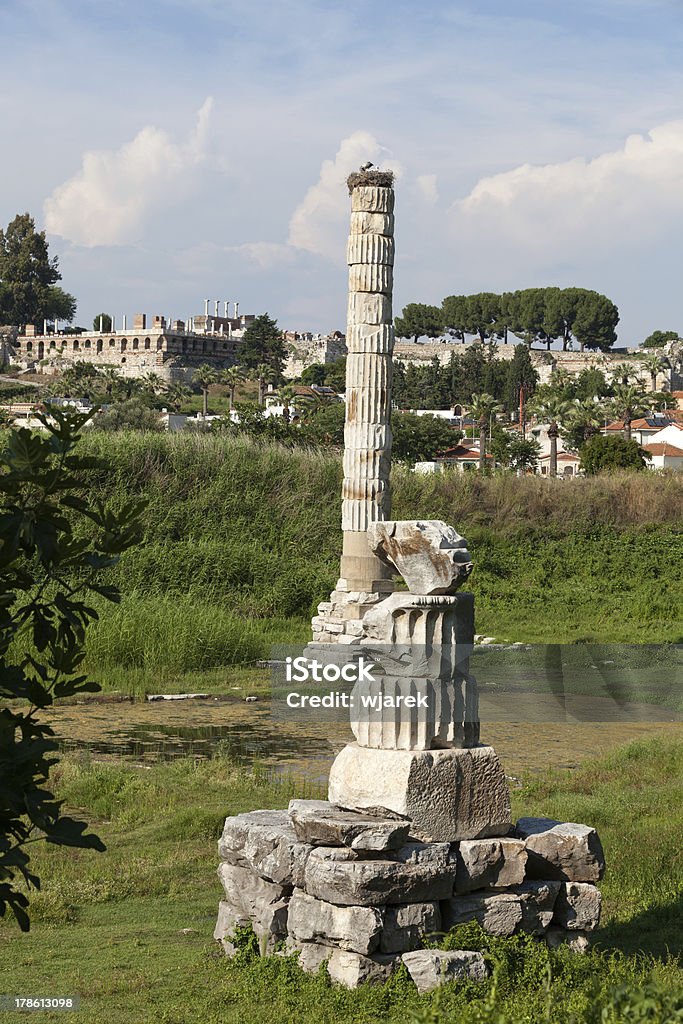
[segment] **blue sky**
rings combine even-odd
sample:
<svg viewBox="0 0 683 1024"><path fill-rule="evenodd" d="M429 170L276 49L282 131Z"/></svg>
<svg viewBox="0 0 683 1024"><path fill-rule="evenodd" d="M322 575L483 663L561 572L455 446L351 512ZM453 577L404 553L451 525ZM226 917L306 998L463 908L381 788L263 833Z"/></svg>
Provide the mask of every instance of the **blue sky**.
<svg viewBox="0 0 683 1024"><path fill-rule="evenodd" d="M621 308L620 344L636 344L654 328L683 330L679 296L683 161L683 3L669 0L579 0L573 3L545 2L318 2L314 0L111 0L106 4L73 0L4 0L0 7L4 73L0 93L3 157L0 223L27 209L48 232L52 252L59 255L64 286L79 297L78 322L87 323L101 310L186 316L202 310L204 297L239 300L242 312L270 311L288 329L343 330L345 311L344 247L349 203L342 183L348 171L366 159L398 169L395 310L410 301L439 302L445 294L556 284L597 288Z"/></svg>

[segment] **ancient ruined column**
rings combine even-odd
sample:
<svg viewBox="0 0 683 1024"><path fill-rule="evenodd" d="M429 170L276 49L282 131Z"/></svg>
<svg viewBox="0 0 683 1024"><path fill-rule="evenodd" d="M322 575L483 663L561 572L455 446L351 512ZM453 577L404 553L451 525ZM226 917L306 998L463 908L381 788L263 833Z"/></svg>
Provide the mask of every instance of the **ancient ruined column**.
<svg viewBox="0 0 683 1024"><path fill-rule="evenodd" d="M394 194L391 174L370 171L349 176L352 209L347 254L349 269L349 298L347 332L346 408L344 466L342 505L343 552L341 563L341 580L348 590L371 593L388 590L386 568L368 548L367 531L370 524L390 518L391 500L389 479L391 451L391 383L394 336L392 321L392 303L394 248Z"/></svg>

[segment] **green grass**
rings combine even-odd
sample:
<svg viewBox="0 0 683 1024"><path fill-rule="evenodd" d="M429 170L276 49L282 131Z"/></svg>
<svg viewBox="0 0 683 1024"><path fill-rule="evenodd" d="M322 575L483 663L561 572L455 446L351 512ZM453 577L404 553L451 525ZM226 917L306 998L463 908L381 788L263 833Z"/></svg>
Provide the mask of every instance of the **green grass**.
<svg viewBox="0 0 683 1024"><path fill-rule="evenodd" d="M220 892L216 876L216 843L225 815L256 807L283 807L292 795L318 796L258 769L246 770L221 755L209 762L181 761L155 765L148 770L66 757L54 772L59 795L91 820L109 848L102 854L35 845L31 854L43 880L43 891L33 896L33 931L24 936L9 922L0 923L0 992L23 994L81 994L82 1008L78 1015L46 1014L40 1019L142 1024L148 1021L262 1024L311 1021L357 1024L374 1020L506 1024L626 1024L640 1020L661 1024L681 1020L665 1005L683 1007L680 836L683 830L683 740L660 737L626 747L573 773L555 772L514 793L515 813L547 814L597 825L605 848L609 870L601 887L606 904L594 951L583 957L549 951L528 939L492 940L468 928L463 946L482 945L498 968L494 981L481 986L449 986L437 994L418 998L402 971L387 987L350 992L330 988L325 976L304 977L291 959L253 959L246 952L231 963L217 953L211 937ZM645 986L656 1010L624 1009L637 997L614 994L621 985L631 992Z"/></svg>

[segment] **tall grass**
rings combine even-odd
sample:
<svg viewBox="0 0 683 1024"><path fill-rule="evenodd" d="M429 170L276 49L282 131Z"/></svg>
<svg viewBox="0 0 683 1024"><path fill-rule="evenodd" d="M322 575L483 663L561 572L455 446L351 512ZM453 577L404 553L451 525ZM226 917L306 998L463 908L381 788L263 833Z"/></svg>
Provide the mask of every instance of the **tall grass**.
<svg viewBox="0 0 683 1024"><path fill-rule="evenodd" d="M109 434L92 433L83 439L84 453L100 456L109 468L90 472L86 493L120 505L133 494L147 499L144 543L124 555L110 578L125 595L120 608L105 608L88 641L88 669L124 668L192 673L218 665L245 664L265 655L271 642L304 640L304 622L336 584L341 543L340 522L341 459L333 453L284 447L242 436ZM394 468L394 515L398 518L440 518L452 523L468 537L476 562L470 585L477 598L478 630L503 639L566 642L585 639L653 642L683 638L683 475L625 474L573 481L470 475L418 476L399 466Z"/></svg>

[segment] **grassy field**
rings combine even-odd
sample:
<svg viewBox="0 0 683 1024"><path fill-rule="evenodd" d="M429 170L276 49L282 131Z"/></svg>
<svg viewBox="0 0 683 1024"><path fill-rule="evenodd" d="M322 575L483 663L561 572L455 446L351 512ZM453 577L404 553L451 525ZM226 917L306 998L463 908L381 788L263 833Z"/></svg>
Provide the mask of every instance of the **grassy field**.
<svg viewBox="0 0 683 1024"><path fill-rule="evenodd" d="M108 687L151 691L170 678L179 689L195 689L194 676L226 666L248 664L268 655L272 642L305 642L316 604L328 596L338 576L341 462L334 454L286 448L245 438L182 435L102 434L85 437L84 451L104 457L110 469L92 474L87 492L118 504L134 493L147 499L145 542L125 555L112 577L124 595L120 608L102 607L102 620L90 631L87 668ZM442 475L424 478L397 466L394 472L394 515L398 518L442 518L467 535L476 564L469 584L477 598L477 631L504 640L538 642L680 642L683 637L683 477L636 474L569 481L528 478Z"/></svg>
<svg viewBox="0 0 683 1024"><path fill-rule="evenodd" d="M486 950L495 968L494 979L483 986L451 986L439 993L419 998L402 970L385 988L348 992L330 987L325 975L305 977L291 958L255 959L246 951L231 963L218 953L211 938L220 890L215 876L216 844L225 815L252 808L284 806L292 795L316 796L256 769L246 770L221 755L209 762L186 760L140 769L67 757L54 773L60 795L89 818L109 847L104 854L36 846L32 855L43 880L43 890L34 896L32 932L23 936L8 921L0 925L0 992L20 994L80 994L83 1003L78 1015L44 1014L41 1019L140 1024L148 1021L259 1024L310 1021L350 1024L372 1021L513 1024L625 1024L644 1021L673 1024L683 1013L681 834L683 830L683 740L660 738L628 746L574 773L550 773L514 792L515 813L544 814L596 824L602 837L609 868L602 886L606 906L594 950L584 956L548 951L530 939L491 940L469 926L455 935L455 945ZM635 989L645 989L650 1004L639 1004Z"/></svg>

